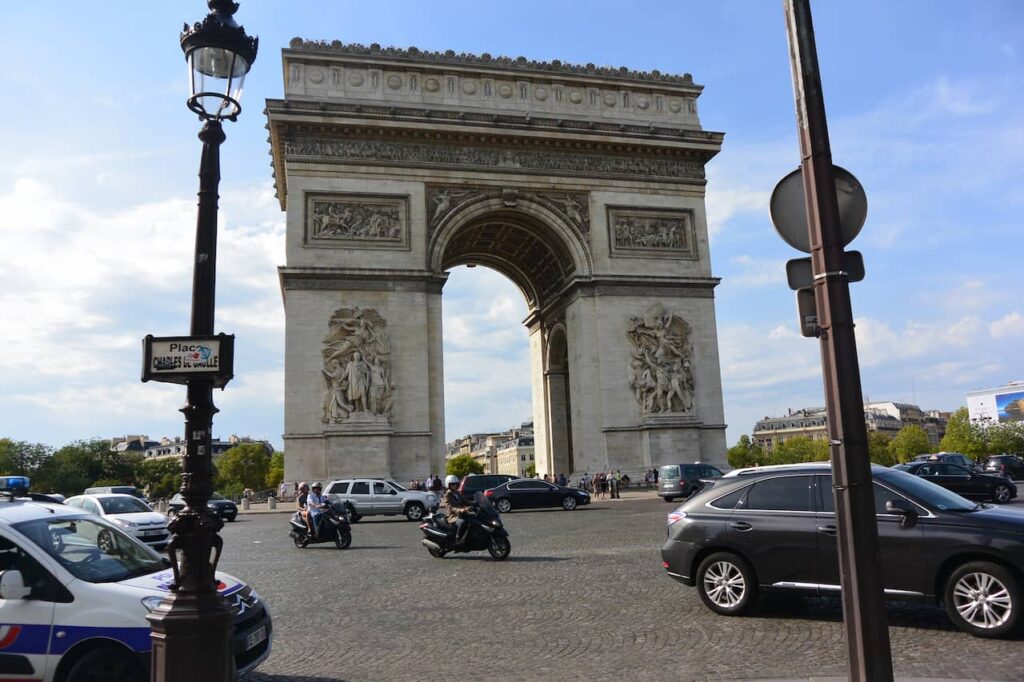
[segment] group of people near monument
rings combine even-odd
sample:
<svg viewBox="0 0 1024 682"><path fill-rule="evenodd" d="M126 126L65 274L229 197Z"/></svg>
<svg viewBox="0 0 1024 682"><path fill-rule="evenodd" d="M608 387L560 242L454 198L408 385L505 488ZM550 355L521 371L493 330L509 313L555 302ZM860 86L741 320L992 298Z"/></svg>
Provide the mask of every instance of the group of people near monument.
<svg viewBox="0 0 1024 682"><path fill-rule="evenodd" d="M602 471L592 476L585 472L581 477L578 487L592 493L595 499L620 499L620 489L630 484L630 477L619 470L610 470L606 472Z"/></svg>
<svg viewBox="0 0 1024 682"><path fill-rule="evenodd" d="M409 485L409 490L420 491L428 491L436 493L440 493L444 488L441 478L431 473L423 480L416 478L412 479Z"/></svg>

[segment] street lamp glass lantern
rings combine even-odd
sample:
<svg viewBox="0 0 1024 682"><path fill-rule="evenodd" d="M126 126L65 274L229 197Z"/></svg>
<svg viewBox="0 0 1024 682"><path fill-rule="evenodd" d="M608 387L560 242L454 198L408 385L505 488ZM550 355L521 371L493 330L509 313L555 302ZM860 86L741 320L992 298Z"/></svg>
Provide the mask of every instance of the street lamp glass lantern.
<svg viewBox="0 0 1024 682"><path fill-rule="evenodd" d="M202 21L190 26L186 24L181 36L181 43L190 71L190 95L187 106L205 120L235 120L241 110L240 103L245 76L256 58L258 39L247 36L243 28L234 21L233 16L239 5L229 0L207 0L212 12Z"/></svg>

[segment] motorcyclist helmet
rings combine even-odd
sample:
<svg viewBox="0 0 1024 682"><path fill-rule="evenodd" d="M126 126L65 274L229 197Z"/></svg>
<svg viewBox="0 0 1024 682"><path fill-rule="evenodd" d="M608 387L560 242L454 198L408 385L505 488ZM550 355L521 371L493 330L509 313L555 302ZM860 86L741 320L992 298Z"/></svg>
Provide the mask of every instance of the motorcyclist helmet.
<svg viewBox="0 0 1024 682"><path fill-rule="evenodd" d="M315 491L320 490L322 489L322 485L318 480L311 485L311 489Z"/></svg>
<svg viewBox="0 0 1024 682"><path fill-rule="evenodd" d="M298 489L300 492L305 493L309 491L309 485L305 482L304 481L299 484Z"/></svg>
<svg viewBox="0 0 1024 682"><path fill-rule="evenodd" d="M455 475L448 475L445 479L445 486L450 488L453 484L457 486L460 481L459 477Z"/></svg>

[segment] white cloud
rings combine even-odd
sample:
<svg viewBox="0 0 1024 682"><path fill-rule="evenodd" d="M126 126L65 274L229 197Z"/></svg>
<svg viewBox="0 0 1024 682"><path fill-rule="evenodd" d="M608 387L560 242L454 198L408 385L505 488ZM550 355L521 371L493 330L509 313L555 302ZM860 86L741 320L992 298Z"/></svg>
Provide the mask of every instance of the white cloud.
<svg viewBox="0 0 1024 682"><path fill-rule="evenodd" d="M1019 337L1024 337L1024 315L1018 312L1014 311L989 324L989 332L993 338L998 340L1009 339Z"/></svg>
<svg viewBox="0 0 1024 682"><path fill-rule="evenodd" d="M714 181L709 181L706 201L709 238L713 238L725 229L730 219L739 214L750 213L762 213L767 216L770 196L770 190L759 190L747 188L732 188L721 186L727 181L723 178L717 185Z"/></svg>

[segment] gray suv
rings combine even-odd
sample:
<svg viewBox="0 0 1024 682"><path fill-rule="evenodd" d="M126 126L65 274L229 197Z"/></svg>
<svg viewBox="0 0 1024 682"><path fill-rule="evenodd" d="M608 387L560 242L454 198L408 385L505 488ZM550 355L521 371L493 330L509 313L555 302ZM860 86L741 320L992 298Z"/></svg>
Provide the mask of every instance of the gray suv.
<svg viewBox="0 0 1024 682"><path fill-rule="evenodd" d="M381 478L350 478L332 481L325 487L325 495L336 509L347 512L350 521L355 522L364 516L377 515L395 515L404 514L409 520L417 521L423 518L427 512L436 510L439 502L437 496L429 492L407 490L395 481Z"/></svg>

